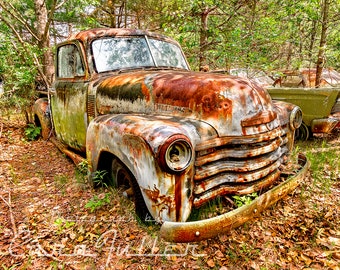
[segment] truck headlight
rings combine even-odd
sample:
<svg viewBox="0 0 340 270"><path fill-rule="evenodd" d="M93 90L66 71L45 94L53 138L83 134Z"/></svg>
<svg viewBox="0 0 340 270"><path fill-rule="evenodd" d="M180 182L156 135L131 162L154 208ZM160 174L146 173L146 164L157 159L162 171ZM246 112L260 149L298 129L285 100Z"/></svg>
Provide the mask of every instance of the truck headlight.
<svg viewBox="0 0 340 270"><path fill-rule="evenodd" d="M193 152L191 144L189 140L186 136L180 135L174 135L169 138L160 148L159 155L159 162L161 167L165 170L171 173L175 173L180 172L186 169L190 165L192 158L192 152Z"/></svg>
<svg viewBox="0 0 340 270"><path fill-rule="evenodd" d="M290 116L290 126L292 130L298 129L302 123L302 112L300 108L298 107L296 107L291 111Z"/></svg>

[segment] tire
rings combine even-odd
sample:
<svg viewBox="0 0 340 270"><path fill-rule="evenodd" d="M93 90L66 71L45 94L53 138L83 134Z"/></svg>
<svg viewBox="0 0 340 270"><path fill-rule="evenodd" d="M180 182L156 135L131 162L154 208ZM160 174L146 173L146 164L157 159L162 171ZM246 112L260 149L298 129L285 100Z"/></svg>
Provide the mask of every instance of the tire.
<svg viewBox="0 0 340 270"><path fill-rule="evenodd" d="M309 127L304 123L302 123L300 127L296 131L296 136L295 134L296 139L304 141L308 140L311 136L311 132Z"/></svg>
<svg viewBox="0 0 340 270"><path fill-rule="evenodd" d="M33 106L33 114L34 120L33 118L34 123L37 127L41 127L41 137L45 140L49 140L47 139L51 136L52 130L52 125L49 111L47 107L48 107L48 100L45 98L40 98Z"/></svg>
<svg viewBox="0 0 340 270"><path fill-rule="evenodd" d="M114 186L122 191L122 194L126 197L130 198L134 202L135 208L136 213L140 220L145 223L145 222L150 220L151 216L146 205L142 194L139 186L135 178L127 168L117 159L113 157L111 164L110 177Z"/></svg>
<svg viewBox="0 0 340 270"><path fill-rule="evenodd" d="M48 140L51 135L51 127L49 123L45 121L41 121L40 118L38 123L36 123L36 126L40 126L41 128L41 136L43 139L44 140Z"/></svg>

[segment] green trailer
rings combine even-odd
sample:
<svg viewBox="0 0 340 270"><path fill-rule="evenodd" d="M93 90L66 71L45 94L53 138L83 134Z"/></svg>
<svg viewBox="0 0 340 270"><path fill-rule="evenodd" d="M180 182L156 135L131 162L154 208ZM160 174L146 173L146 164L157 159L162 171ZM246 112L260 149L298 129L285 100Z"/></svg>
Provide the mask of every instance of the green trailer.
<svg viewBox="0 0 340 270"><path fill-rule="evenodd" d="M297 105L302 109L303 115L303 123L297 131L297 136L299 139L306 140L315 133L332 133L335 129L340 128L340 88L293 88L289 87L285 88L281 87L272 87L267 89L273 100L285 101Z"/></svg>

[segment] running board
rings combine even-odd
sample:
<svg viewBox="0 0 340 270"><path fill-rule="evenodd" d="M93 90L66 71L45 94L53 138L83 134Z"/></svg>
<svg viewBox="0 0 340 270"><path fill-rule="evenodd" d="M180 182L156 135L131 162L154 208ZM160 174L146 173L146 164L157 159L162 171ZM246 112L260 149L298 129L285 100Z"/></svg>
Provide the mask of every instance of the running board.
<svg viewBox="0 0 340 270"><path fill-rule="evenodd" d="M85 158L69 149L67 145L62 143L63 142L58 141L55 137L51 137L49 140L63 153L72 160L75 164L76 165L80 164L82 162L86 161L86 158Z"/></svg>

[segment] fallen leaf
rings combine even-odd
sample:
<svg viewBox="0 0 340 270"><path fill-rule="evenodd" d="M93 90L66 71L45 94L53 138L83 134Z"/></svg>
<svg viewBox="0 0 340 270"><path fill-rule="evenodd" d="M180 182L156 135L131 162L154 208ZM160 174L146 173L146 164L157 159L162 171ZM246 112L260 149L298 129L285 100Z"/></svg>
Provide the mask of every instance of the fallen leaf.
<svg viewBox="0 0 340 270"><path fill-rule="evenodd" d="M76 241L78 242L82 242L84 239L84 238L81 234L77 239Z"/></svg>
<svg viewBox="0 0 340 270"><path fill-rule="evenodd" d="M215 263L213 259L209 259L207 262L207 264L210 268L214 268L215 267Z"/></svg>
<svg viewBox="0 0 340 270"><path fill-rule="evenodd" d="M304 261L307 266L309 266L312 262L312 260L307 256L303 254L301 254L301 259Z"/></svg>

